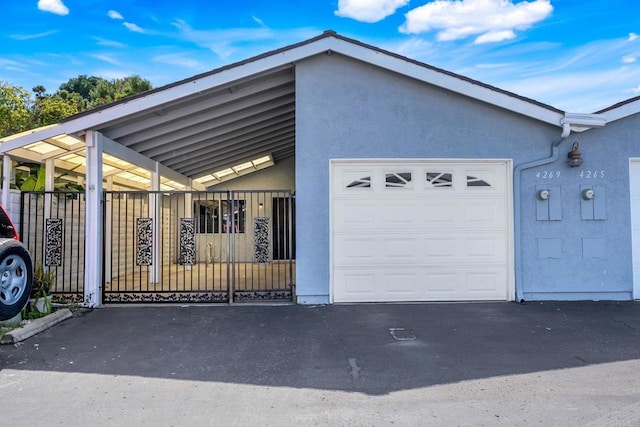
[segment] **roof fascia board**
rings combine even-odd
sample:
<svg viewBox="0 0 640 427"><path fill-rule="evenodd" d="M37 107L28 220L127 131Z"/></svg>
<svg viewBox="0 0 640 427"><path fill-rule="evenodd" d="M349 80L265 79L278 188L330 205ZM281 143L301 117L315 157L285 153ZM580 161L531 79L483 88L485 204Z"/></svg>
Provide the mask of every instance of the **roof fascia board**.
<svg viewBox="0 0 640 427"><path fill-rule="evenodd" d="M564 116L561 112L554 111L521 99L448 75L371 49L339 39L331 38L329 48L333 51L413 78L490 104L560 127L560 121Z"/></svg>
<svg viewBox="0 0 640 427"><path fill-rule="evenodd" d="M636 114L640 113L640 100L631 102L601 113L599 114L606 118L607 122L611 122Z"/></svg>
<svg viewBox="0 0 640 427"><path fill-rule="evenodd" d="M84 116L62 123L51 129L36 130L32 133L2 143L0 147L0 153L65 133L67 134L94 129L102 125L134 113L139 113L144 110L155 108L166 103L173 102L177 99L200 93L221 85L288 64L292 63L331 49L331 38L324 38L310 43L301 45L289 50L282 51L269 56L209 75L196 79L188 81L180 85L163 90L106 108Z"/></svg>

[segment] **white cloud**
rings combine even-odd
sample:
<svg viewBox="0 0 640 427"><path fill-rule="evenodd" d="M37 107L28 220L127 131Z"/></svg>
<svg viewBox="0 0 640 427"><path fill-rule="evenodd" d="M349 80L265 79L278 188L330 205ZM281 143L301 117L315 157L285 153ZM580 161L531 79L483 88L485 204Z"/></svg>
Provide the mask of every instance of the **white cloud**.
<svg viewBox="0 0 640 427"><path fill-rule="evenodd" d="M60 15L69 15L69 10L64 4L61 0L39 0L37 4L38 9L45 12L48 12Z"/></svg>
<svg viewBox="0 0 640 427"><path fill-rule="evenodd" d="M622 61L623 63L628 64L636 62L637 58L633 55L623 56Z"/></svg>
<svg viewBox="0 0 640 427"><path fill-rule="evenodd" d="M375 23L395 13L397 9L404 6L409 3L409 0L339 0L338 5L338 10L334 12L337 16L351 18L355 20L370 23Z"/></svg>
<svg viewBox="0 0 640 427"><path fill-rule="evenodd" d="M478 44L514 39L516 30L526 30L536 23L550 16L553 10L550 0L542 0L524 1L517 3L507 0L437 0L411 10L405 15L406 19L405 23L400 27L400 31L407 34L418 34L434 30L438 31L437 39L441 41L448 41L466 38L472 36L477 36L474 43Z"/></svg>
<svg viewBox="0 0 640 427"><path fill-rule="evenodd" d="M234 28L222 30L201 30L193 29L185 20L177 20L171 24L178 29L178 37L201 47L209 49L222 59L228 60L240 50L242 58L272 49L274 45L281 46L304 40L317 35L319 31L315 29L273 30L267 27L253 28Z"/></svg>
<svg viewBox="0 0 640 427"><path fill-rule="evenodd" d="M511 62L508 62L504 63L481 63L476 65L476 68L483 69L494 69L501 68L512 67L517 64L515 64Z"/></svg>
<svg viewBox="0 0 640 427"><path fill-rule="evenodd" d="M123 43L98 37L94 37L94 40L96 40L98 44L98 45L103 46L110 47L125 48L128 46L127 45Z"/></svg>
<svg viewBox="0 0 640 427"><path fill-rule="evenodd" d="M129 31L134 32L141 33L145 33L145 30L138 26L137 24L128 22L124 22L123 24Z"/></svg>
<svg viewBox="0 0 640 427"><path fill-rule="evenodd" d="M631 32L633 33L629 33L628 38L627 40L629 41L633 41L637 39L638 39L639 36L635 33Z"/></svg>
<svg viewBox="0 0 640 427"><path fill-rule="evenodd" d="M169 65L173 65L190 69L195 70L203 70L207 68L203 63L194 59L188 57L184 54L176 53L178 54L173 53L171 54L164 54L158 55L152 58L153 61Z"/></svg>
<svg viewBox="0 0 640 427"><path fill-rule="evenodd" d="M632 94L633 93L640 94L640 85L636 87L631 89Z"/></svg>
<svg viewBox="0 0 640 427"><path fill-rule="evenodd" d="M172 24L180 31L182 37L202 47L208 48L223 59L229 58L236 50L234 42L241 44L250 41L255 41L273 38L275 35L273 31L267 28L251 29L210 30L210 31L192 29L189 24L182 20L178 20Z"/></svg>
<svg viewBox="0 0 640 427"><path fill-rule="evenodd" d="M113 19L120 20L124 19L122 15L118 12L114 10L109 10L108 13L109 18Z"/></svg>
<svg viewBox="0 0 640 427"><path fill-rule="evenodd" d="M28 40L40 38L49 36L58 32L58 30L50 30L50 31L34 34L18 34L10 35L9 37L15 40Z"/></svg>
<svg viewBox="0 0 640 427"><path fill-rule="evenodd" d="M502 30L500 31L490 31L480 35L476 38L475 43L477 44L497 42L513 39L517 36L512 30Z"/></svg>
<svg viewBox="0 0 640 427"><path fill-rule="evenodd" d="M107 55L101 54L90 54L89 56L102 61L115 65L121 65L120 62L113 58Z"/></svg>

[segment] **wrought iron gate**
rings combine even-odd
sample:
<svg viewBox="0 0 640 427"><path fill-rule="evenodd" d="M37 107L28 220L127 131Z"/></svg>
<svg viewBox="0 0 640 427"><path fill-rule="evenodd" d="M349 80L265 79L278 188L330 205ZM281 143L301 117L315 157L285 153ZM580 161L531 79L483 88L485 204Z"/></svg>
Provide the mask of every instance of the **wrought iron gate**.
<svg viewBox="0 0 640 427"><path fill-rule="evenodd" d="M55 285L49 290L55 302L82 302L84 298L85 223L85 196L83 192L67 191L35 191L20 193L20 219L16 225L22 241L30 251L34 266L40 265L46 271L55 273Z"/></svg>
<svg viewBox="0 0 640 427"><path fill-rule="evenodd" d="M130 191L105 191L104 196L104 302L228 302L266 300L292 300L294 293L294 199L291 191L168 192Z"/></svg>

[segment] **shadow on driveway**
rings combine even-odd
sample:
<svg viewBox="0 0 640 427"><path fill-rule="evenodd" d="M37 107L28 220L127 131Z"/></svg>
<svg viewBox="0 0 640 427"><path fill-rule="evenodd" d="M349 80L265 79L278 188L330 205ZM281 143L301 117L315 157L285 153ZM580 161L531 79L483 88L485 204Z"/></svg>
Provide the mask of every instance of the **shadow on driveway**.
<svg viewBox="0 0 640 427"><path fill-rule="evenodd" d="M121 375L360 392L373 395L467 380L560 369L640 358L640 304L633 302L545 302L536 303L377 304L317 306L110 306L75 317L18 345L0 347L0 369L35 370Z"/></svg>

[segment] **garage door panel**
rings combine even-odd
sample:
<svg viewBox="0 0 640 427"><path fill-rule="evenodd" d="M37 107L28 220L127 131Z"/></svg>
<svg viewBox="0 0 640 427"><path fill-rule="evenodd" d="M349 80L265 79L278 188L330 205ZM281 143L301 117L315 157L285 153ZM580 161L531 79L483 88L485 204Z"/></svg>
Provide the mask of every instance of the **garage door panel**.
<svg viewBox="0 0 640 427"><path fill-rule="evenodd" d="M504 300L507 296L506 291L503 285L505 278L499 268L489 267L485 269L477 269L465 268L456 270L423 268L409 271L392 270L381 268L371 269L367 271L346 269L337 271L336 280L336 291L334 295L335 302L348 302L423 301L462 301L485 300Z"/></svg>
<svg viewBox="0 0 640 427"><path fill-rule="evenodd" d="M404 299L413 297L416 292L416 287L415 285L420 279L419 271L388 271L380 274L380 290L379 295L383 301L390 299L396 300L400 297Z"/></svg>
<svg viewBox="0 0 640 427"><path fill-rule="evenodd" d="M477 201L475 200L468 200L464 207L464 217L463 221L467 224L472 224L475 226L487 226L502 227L505 221L504 214L504 206L501 205L500 201L490 200Z"/></svg>
<svg viewBox="0 0 640 427"><path fill-rule="evenodd" d="M502 281L504 278L500 270L501 269L488 269L484 271L470 270L466 272L466 283L469 294L481 296L487 294L493 296L499 293Z"/></svg>
<svg viewBox="0 0 640 427"><path fill-rule="evenodd" d="M338 266L347 265L359 265L376 262L379 259L378 254L378 242L379 238L373 237L336 236L334 240L334 250L336 255L336 259L340 259Z"/></svg>
<svg viewBox="0 0 640 427"><path fill-rule="evenodd" d="M464 237L464 246L466 254L470 261L493 262L504 260L506 256L506 246L504 242L505 238L504 233L496 233L492 235Z"/></svg>
<svg viewBox="0 0 640 427"><path fill-rule="evenodd" d="M418 238L414 237L396 237L371 233L370 237L357 237L346 235L338 235L334 236L334 251L336 260L334 264L336 267L365 265L372 264L385 265L402 264L404 265L415 264L420 260L418 258L420 251L415 250Z"/></svg>
<svg viewBox="0 0 640 427"><path fill-rule="evenodd" d="M460 246L459 239L460 238L447 236L439 237L423 237L423 243L424 251L422 252L426 262L430 260L434 262L442 262L443 259L455 259Z"/></svg>
<svg viewBox="0 0 640 427"><path fill-rule="evenodd" d="M508 163L503 161L470 163L446 163L424 161L405 165L376 163L366 165L344 178L340 171L345 165L333 163L332 176L341 177L332 184L332 294L335 302L436 301L503 300L507 298L510 273L509 228ZM364 188L344 188L346 182L365 171L372 186Z"/></svg>
<svg viewBox="0 0 640 427"><path fill-rule="evenodd" d="M423 297L427 297L429 299L437 299L442 300L443 298L450 299L455 299L460 298L459 291L460 271L449 269L429 269L424 271L423 277L424 285L424 293Z"/></svg>
<svg viewBox="0 0 640 427"><path fill-rule="evenodd" d="M481 235L434 236L423 236L423 249L420 263L427 265L436 265L450 261L460 263L474 264L483 263L497 263L504 262L507 248L504 242L505 237L503 232L497 232L495 233L488 233Z"/></svg>
<svg viewBox="0 0 640 427"><path fill-rule="evenodd" d="M343 228L349 230L355 227L361 228L372 227L375 225L375 221L376 203L364 200L359 200L355 203L351 201L338 199L334 201L334 220L335 224L340 226L335 230L338 231Z"/></svg>
<svg viewBox="0 0 640 427"><path fill-rule="evenodd" d="M427 203L423 203L420 212L420 217L426 223L422 226L429 226L432 228L438 228L449 225L450 226L458 222L456 217L460 209L461 204L454 201L432 200Z"/></svg>
<svg viewBox="0 0 640 427"><path fill-rule="evenodd" d="M376 289L375 282L376 277L372 272L356 271L342 271L336 277L336 288L335 298L336 302L359 301L376 301L375 293Z"/></svg>
<svg viewBox="0 0 640 427"><path fill-rule="evenodd" d="M381 255L382 259L378 261L384 263L385 259L392 263L409 263L414 264L419 262L419 251L417 243L418 239L414 237L392 237L388 238L383 238L384 242L383 246L384 250Z"/></svg>
<svg viewBox="0 0 640 427"><path fill-rule="evenodd" d="M403 203L390 201L392 202L384 202L380 203L379 209L376 213L381 219L381 225L384 227L410 227L418 225L420 209L421 209L420 204L416 201L404 201Z"/></svg>

